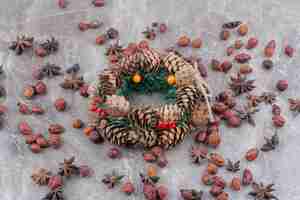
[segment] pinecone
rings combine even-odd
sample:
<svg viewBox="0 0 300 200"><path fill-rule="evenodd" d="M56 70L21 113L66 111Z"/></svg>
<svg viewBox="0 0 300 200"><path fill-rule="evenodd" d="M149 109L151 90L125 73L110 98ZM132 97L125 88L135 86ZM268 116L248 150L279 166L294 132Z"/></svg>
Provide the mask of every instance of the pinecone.
<svg viewBox="0 0 300 200"><path fill-rule="evenodd" d="M121 68L123 73L128 74L132 74L136 72L139 68L139 60L140 54L138 53L133 53L129 55L124 55L124 56L120 61L119 63L120 67Z"/></svg>
<svg viewBox="0 0 300 200"><path fill-rule="evenodd" d="M185 136L189 134L190 132L190 127L189 129L188 125L185 124L181 127L177 127L169 129L166 129L159 131L158 135L158 144L166 149L168 149L175 146L176 144L180 143L184 140Z"/></svg>
<svg viewBox="0 0 300 200"><path fill-rule="evenodd" d="M108 106L109 110L116 111L113 113L109 113L111 114L120 113L122 115L127 115L127 114L129 111L130 107L130 103L126 100L124 96L112 95L111 96L107 96L105 103ZM114 116L116 115L111 115Z"/></svg>
<svg viewBox="0 0 300 200"><path fill-rule="evenodd" d="M178 88L176 92L176 103L178 106L180 108L184 110L191 110L193 106L200 98L201 97L200 92L195 86L186 86L184 87Z"/></svg>
<svg viewBox="0 0 300 200"><path fill-rule="evenodd" d="M160 54L155 50L151 48L147 48L149 49L142 49L140 54L139 55L139 62L138 62L141 68L145 69L146 72L156 72L159 70L161 61L160 56Z"/></svg>
<svg viewBox="0 0 300 200"><path fill-rule="evenodd" d="M157 143L157 134L154 130L150 129L140 129L138 130L139 138L139 144L143 145L144 148L149 148L155 146Z"/></svg>
<svg viewBox="0 0 300 200"><path fill-rule="evenodd" d="M138 133L136 131L121 123L113 123L106 126L103 133L105 137L110 143L118 145L133 145L137 143L139 138L138 135Z"/></svg>
<svg viewBox="0 0 300 200"><path fill-rule="evenodd" d="M115 94L118 87L120 83L119 76L118 72L112 69L106 69L99 75L98 90L98 95L102 96L105 95L111 95Z"/></svg>
<svg viewBox="0 0 300 200"><path fill-rule="evenodd" d="M194 67L191 64L186 61L185 61L183 57L181 57L175 53L174 52L170 52L163 60L163 63L166 68L167 68L170 73L175 73L180 70L184 68L190 67Z"/></svg>
<svg viewBox="0 0 300 200"><path fill-rule="evenodd" d="M201 102L193 107L191 115L191 120L193 125L197 127L204 126L208 124L209 120L209 113L208 108L206 104Z"/></svg>
<svg viewBox="0 0 300 200"><path fill-rule="evenodd" d="M194 84L196 79L195 78L195 74L199 73L196 69L191 66L193 65L188 65L190 66L187 66L178 70L175 74L176 78L176 86L178 87L182 87Z"/></svg>
<svg viewBox="0 0 300 200"><path fill-rule="evenodd" d="M154 128L158 121L157 112L153 109L150 107L147 107L143 108L138 108L131 111L128 116L130 123L135 127L149 129Z"/></svg>
<svg viewBox="0 0 300 200"><path fill-rule="evenodd" d="M181 115L182 111L178 106L177 104L167 104L157 109L158 114L161 121L167 122L171 121L174 122L179 120Z"/></svg>

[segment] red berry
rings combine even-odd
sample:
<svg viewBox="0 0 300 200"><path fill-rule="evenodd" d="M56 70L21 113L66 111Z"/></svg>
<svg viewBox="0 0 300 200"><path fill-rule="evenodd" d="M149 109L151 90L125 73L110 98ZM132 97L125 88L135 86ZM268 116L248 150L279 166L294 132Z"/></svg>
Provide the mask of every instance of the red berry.
<svg viewBox="0 0 300 200"><path fill-rule="evenodd" d="M199 143L206 143L208 137L208 133L205 131L201 131L197 133L195 137L195 141Z"/></svg>
<svg viewBox="0 0 300 200"><path fill-rule="evenodd" d="M63 9L64 8L66 8L68 3L67 2L66 0L58 0L58 6Z"/></svg>
<svg viewBox="0 0 300 200"><path fill-rule="evenodd" d="M103 7L105 5L105 1L103 0L93 0L92 3L95 7Z"/></svg>
<svg viewBox="0 0 300 200"><path fill-rule="evenodd" d="M28 135L32 134L32 129L27 122L23 121L21 122L20 122L18 126L19 130L21 133L21 134L26 135Z"/></svg>
<svg viewBox="0 0 300 200"><path fill-rule="evenodd" d="M151 147L151 152L157 157L161 156L163 153L163 149L161 147L157 146L156 146L152 148Z"/></svg>
<svg viewBox="0 0 300 200"><path fill-rule="evenodd" d="M157 191L157 195L159 198L159 200L166 200L168 195L168 189L164 186L160 185L162 186L158 186Z"/></svg>
<svg viewBox="0 0 300 200"><path fill-rule="evenodd" d="M288 87L288 81L286 80L279 80L276 85L276 88L280 91L285 91Z"/></svg>
<svg viewBox="0 0 300 200"><path fill-rule="evenodd" d="M24 137L27 145L28 144L33 144L36 140L36 136L32 134L28 135L25 135Z"/></svg>
<svg viewBox="0 0 300 200"><path fill-rule="evenodd" d="M251 49L255 48L258 44L258 39L253 37L249 39L246 46L247 49Z"/></svg>
<svg viewBox="0 0 300 200"><path fill-rule="evenodd" d="M147 162L153 162L157 159L156 158L151 152L145 152L143 155L144 160Z"/></svg>
<svg viewBox="0 0 300 200"><path fill-rule="evenodd" d="M230 46L226 49L226 52L227 56L230 56L234 53L235 49L234 47Z"/></svg>
<svg viewBox="0 0 300 200"><path fill-rule="evenodd" d="M234 58L238 63L244 63L248 62L251 58L251 56L249 54L245 53L239 53L241 54L237 54Z"/></svg>
<svg viewBox="0 0 300 200"><path fill-rule="evenodd" d="M272 117L273 125L278 128L285 126L284 125L286 120L285 119L282 115L275 115Z"/></svg>
<svg viewBox="0 0 300 200"><path fill-rule="evenodd" d="M41 147L44 148L48 147L48 143L46 139L43 137L39 137L36 139L36 143Z"/></svg>
<svg viewBox="0 0 300 200"><path fill-rule="evenodd" d="M163 153L162 155L158 157L157 164L159 167L163 168L167 166L168 162L168 161L165 155Z"/></svg>
<svg viewBox="0 0 300 200"><path fill-rule="evenodd" d="M49 143L54 149L58 149L61 145L61 139L60 135L56 134L49 134L49 139L48 137Z"/></svg>
<svg viewBox="0 0 300 200"><path fill-rule="evenodd" d="M165 33L167 30L167 25L165 23L161 23L159 26L159 32L161 33Z"/></svg>
<svg viewBox="0 0 300 200"><path fill-rule="evenodd" d="M31 108L32 113L36 114L40 115L38 114L42 114L46 111L41 107L36 105Z"/></svg>
<svg viewBox="0 0 300 200"><path fill-rule="evenodd" d="M31 144L30 148L33 153L40 153L41 152L41 148L38 144L34 143L32 144Z"/></svg>
<svg viewBox="0 0 300 200"><path fill-rule="evenodd" d="M246 186L246 185L250 185L251 184L253 180L253 176L252 172L248 169L246 168L243 172L242 180L242 184Z"/></svg>
<svg viewBox="0 0 300 200"><path fill-rule="evenodd" d="M46 94L47 90L47 87L45 83L41 81L38 81L35 85L34 87L36 94L40 94L41 95Z"/></svg>
<svg viewBox="0 0 300 200"><path fill-rule="evenodd" d="M235 128L239 127L241 124L241 119L240 118L236 116L231 116L233 117L230 117L227 121L228 126Z"/></svg>
<svg viewBox="0 0 300 200"><path fill-rule="evenodd" d="M226 61L223 62L220 67L222 71L222 72L227 73L232 67L232 63L231 62L226 60Z"/></svg>
<svg viewBox="0 0 300 200"><path fill-rule="evenodd" d="M0 105L0 115L2 115L7 112L7 107L3 105Z"/></svg>
<svg viewBox="0 0 300 200"><path fill-rule="evenodd" d="M118 148L114 147L113 147L109 149L108 154L107 152L108 157L112 159L121 158L121 152Z"/></svg>
<svg viewBox="0 0 300 200"><path fill-rule="evenodd" d="M89 29L90 27L90 26L89 22L85 21L81 21L78 26L79 30L81 31L85 31Z"/></svg>
<svg viewBox="0 0 300 200"><path fill-rule="evenodd" d="M56 175L51 177L50 178L48 183L48 187L52 190L54 190L62 186L63 186L63 180L61 176L60 175Z"/></svg>
<svg viewBox="0 0 300 200"><path fill-rule="evenodd" d="M128 195L131 195L135 190L134 186L131 182L127 181L129 182L124 183L121 188L121 191Z"/></svg>
<svg viewBox="0 0 300 200"><path fill-rule="evenodd" d="M47 51L43 48L41 47L37 47L39 48L36 48L34 52L35 52L36 56L41 57L45 57L47 55Z"/></svg>
<svg viewBox="0 0 300 200"><path fill-rule="evenodd" d="M89 95L88 91L89 87L89 85L87 84L83 84L85 85L81 86L79 91L81 96L84 97L88 97Z"/></svg>
<svg viewBox="0 0 300 200"><path fill-rule="evenodd" d="M62 98L60 98L56 100L54 104L55 107L57 111L65 111L67 105L66 101Z"/></svg>
<svg viewBox="0 0 300 200"><path fill-rule="evenodd" d="M223 188L219 186L215 185L213 185L210 190L211 191L209 191L212 196L216 197L222 193L223 192Z"/></svg>
<svg viewBox="0 0 300 200"><path fill-rule="evenodd" d="M26 104L18 102L20 103L16 104L18 105L19 111L20 113L25 114L30 114L31 112L29 108Z"/></svg>
<svg viewBox="0 0 300 200"><path fill-rule="evenodd" d="M143 188L143 192L146 199L149 200L157 200L157 194L155 186L150 184L144 184Z"/></svg>
<svg viewBox="0 0 300 200"><path fill-rule="evenodd" d="M96 43L97 45L101 45L105 43L107 40L106 35L103 34L96 37Z"/></svg>
<svg viewBox="0 0 300 200"><path fill-rule="evenodd" d="M94 173L94 172L90 167L86 165L83 165L79 167L79 173L81 177L89 177L93 175Z"/></svg>
<svg viewBox="0 0 300 200"><path fill-rule="evenodd" d="M257 148L252 148L247 151L245 156L246 160L251 161L257 160L255 159L258 157L259 151Z"/></svg>
<svg viewBox="0 0 300 200"><path fill-rule="evenodd" d="M294 52L294 48L289 45L287 45L284 50L285 54L289 57L293 57Z"/></svg>

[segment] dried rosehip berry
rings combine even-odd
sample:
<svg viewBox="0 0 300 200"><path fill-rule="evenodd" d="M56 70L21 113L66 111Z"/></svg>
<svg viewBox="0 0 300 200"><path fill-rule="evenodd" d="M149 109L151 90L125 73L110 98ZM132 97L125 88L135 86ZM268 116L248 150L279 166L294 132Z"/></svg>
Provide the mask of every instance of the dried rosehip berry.
<svg viewBox="0 0 300 200"><path fill-rule="evenodd" d="M222 114L228 109L228 105L227 107L223 102L217 102L212 105L212 110L217 114Z"/></svg>
<svg viewBox="0 0 300 200"><path fill-rule="evenodd" d="M206 170L208 174L212 174L213 175L217 173L218 171L218 167L213 163L208 163Z"/></svg>
<svg viewBox="0 0 300 200"><path fill-rule="evenodd" d="M147 168L147 175L150 177L157 177L157 168L155 166L151 165Z"/></svg>
<svg viewBox="0 0 300 200"><path fill-rule="evenodd" d="M241 54L237 54L234 59L239 63L244 63L248 62L251 58L251 56L249 54L245 53L239 53Z"/></svg>
<svg viewBox="0 0 300 200"><path fill-rule="evenodd" d="M246 169L248 168L244 169L242 179L242 184L246 186L251 184L253 181L253 176L252 172L248 169Z"/></svg>
<svg viewBox="0 0 300 200"><path fill-rule="evenodd" d="M80 23L79 21L78 27L80 31L85 31L89 29L90 23L87 21L81 21Z"/></svg>
<svg viewBox="0 0 300 200"><path fill-rule="evenodd" d="M44 137L40 136L41 137L37 137L36 142L41 148L45 148L48 147L48 142Z"/></svg>
<svg viewBox="0 0 300 200"><path fill-rule="evenodd" d="M51 177L50 178L48 183L48 187L52 190L54 190L62 186L63 186L63 180L61 176L59 175L55 175Z"/></svg>
<svg viewBox="0 0 300 200"><path fill-rule="evenodd" d="M219 36L221 40L227 40L230 36L230 32L227 30L223 30L221 31Z"/></svg>
<svg viewBox="0 0 300 200"><path fill-rule="evenodd" d="M274 65L272 60L266 59L268 60L264 60L262 64L263 68L267 69L268 70L272 68L273 68Z"/></svg>
<svg viewBox="0 0 300 200"><path fill-rule="evenodd" d="M118 148L114 147L113 147L111 148L110 148L107 154L108 157L112 159L122 158L121 157L122 155L120 150Z"/></svg>
<svg viewBox="0 0 300 200"><path fill-rule="evenodd" d="M73 128L79 129L83 127L84 125L83 121L79 119L75 119L72 124Z"/></svg>
<svg viewBox="0 0 300 200"><path fill-rule="evenodd" d="M216 59L212 59L211 62L211 64L210 65L213 70L218 71L222 71L221 67L221 63Z"/></svg>
<svg viewBox="0 0 300 200"><path fill-rule="evenodd" d="M294 48L289 45L287 45L284 49L284 53L289 57L293 57L294 52Z"/></svg>
<svg viewBox="0 0 300 200"><path fill-rule="evenodd" d="M49 143L54 149L58 149L61 145L62 141L61 140L61 136L57 134L49 134L49 139L48 137Z"/></svg>
<svg viewBox="0 0 300 200"><path fill-rule="evenodd" d="M159 32L161 33L165 33L167 30L167 25L165 23L161 23L159 26Z"/></svg>
<svg viewBox="0 0 300 200"><path fill-rule="evenodd" d="M260 151L256 148L252 148L250 149L246 152L245 159L249 161L253 161L257 159L259 152Z"/></svg>
<svg viewBox="0 0 300 200"><path fill-rule="evenodd" d="M240 126L241 124L241 119L240 118L236 116L234 116L230 117L227 121L227 124L229 127L236 128Z"/></svg>
<svg viewBox="0 0 300 200"><path fill-rule="evenodd" d="M240 36L245 36L248 32L248 28L247 24L241 24L238 28L237 30Z"/></svg>
<svg viewBox="0 0 300 200"><path fill-rule="evenodd" d="M18 128L21 134L25 135L29 135L32 134L33 130L32 132L32 129L27 122L23 121L19 123Z"/></svg>
<svg viewBox="0 0 300 200"><path fill-rule="evenodd" d="M147 200L156 200L157 198L157 192L155 186L151 184L144 184L143 187L143 191L144 195Z"/></svg>
<svg viewBox="0 0 300 200"><path fill-rule="evenodd" d="M222 188L223 190L226 186L226 181L220 176L213 176L212 178L213 184L218 186Z"/></svg>
<svg viewBox="0 0 300 200"><path fill-rule="evenodd" d="M280 91L285 91L288 87L288 81L286 80L279 80L276 85L276 88Z"/></svg>
<svg viewBox="0 0 300 200"><path fill-rule="evenodd" d="M35 91L33 86L27 86L23 89L23 93L24 97L28 98L28 99L32 98L35 94Z"/></svg>
<svg viewBox="0 0 300 200"><path fill-rule="evenodd" d="M79 175L82 177L91 177L94 173L94 172L89 166L85 165L81 165L79 168Z"/></svg>
<svg viewBox="0 0 300 200"><path fill-rule="evenodd" d="M41 47L39 47L34 50L36 56L41 57L45 57L47 55L47 51L43 48Z"/></svg>
<svg viewBox="0 0 300 200"><path fill-rule="evenodd" d="M88 84L84 84L84 85L80 87L79 92L82 97L89 97L89 92L88 94L89 86Z"/></svg>
<svg viewBox="0 0 300 200"><path fill-rule="evenodd" d="M230 61L226 60L220 65L220 67L221 71L225 73L227 73L232 67L232 63Z"/></svg>
<svg viewBox="0 0 300 200"><path fill-rule="evenodd" d="M23 103L18 102L17 104L19 112L23 114L30 114L31 112L31 111L27 105Z"/></svg>
<svg viewBox="0 0 300 200"><path fill-rule="evenodd" d="M234 53L235 49L234 47L230 46L226 49L226 52L227 56L230 56Z"/></svg>
<svg viewBox="0 0 300 200"><path fill-rule="evenodd" d="M28 135L26 135L24 136L26 144L31 144L35 143L36 139L36 136L32 134Z"/></svg>
<svg viewBox="0 0 300 200"><path fill-rule="evenodd" d="M199 143L206 143L208 137L208 133L205 131L201 131L197 133L195 137L195 141Z"/></svg>
<svg viewBox="0 0 300 200"><path fill-rule="evenodd" d="M275 40L272 40L268 42L264 50L264 53L266 57L272 57L274 54L276 46L276 44Z"/></svg>
<svg viewBox="0 0 300 200"><path fill-rule="evenodd" d="M65 110L67 106L67 102L62 98L59 98L55 100L54 105L57 111L65 111Z"/></svg>
<svg viewBox="0 0 300 200"><path fill-rule="evenodd" d="M32 145L31 143L30 150L34 153L40 153L41 152L41 148L40 145L39 145L35 143L33 143Z"/></svg>
<svg viewBox="0 0 300 200"><path fill-rule="evenodd" d="M121 190L123 192L128 195L132 195L130 194L134 193L135 189L134 185L130 182L128 182L130 181L126 182L122 185Z"/></svg>
<svg viewBox="0 0 300 200"><path fill-rule="evenodd" d="M0 115L2 115L7 112L7 107L3 105L0 105Z"/></svg>
<svg viewBox="0 0 300 200"><path fill-rule="evenodd" d="M165 186L161 185L157 187L156 192L157 190L157 195L159 200L166 200L168 196L168 190Z"/></svg>
<svg viewBox="0 0 300 200"><path fill-rule="evenodd" d="M45 111L42 107L35 105L34 106L33 105L31 109L32 113L37 114L39 115L44 113Z"/></svg>
<svg viewBox="0 0 300 200"><path fill-rule="evenodd" d="M210 190L211 191L209 191L212 196L216 197L222 193L223 192L223 188L216 185L213 185Z"/></svg>
<svg viewBox="0 0 300 200"><path fill-rule="evenodd" d="M241 183L240 178L236 177L234 177L231 182L230 186L232 190L237 191L239 191L241 188Z"/></svg>
<svg viewBox="0 0 300 200"><path fill-rule="evenodd" d="M281 109L277 104L273 104L272 107L272 114L275 115L280 115L281 113Z"/></svg>
<svg viewBox="0 0 300 200"><path fill-rule="evenodd" d="M107 40L107 38L105 34L103 34L96 37L96 44L99 45L103 45Z"/></svg>
<svg viewBox="0 0 300 200"><path fill-rule="evenodd" d="M232 110L228 109L227 110L223 112L223 118L227 120L228 120L233 117L236 117L236 113Z"/></svg>
<svg viewBox="0 0 300 200"><path fill-rule="evenodd" d="M168 161L165 155L163 153L162 155L158 157L157 161L157 165L162 168L166 167L168 163Z"/></svg>
<svg viewBox="0 0 300 200"><path fill-rule="evenodd" d="M255 48L258 44L258 39L254 37L253 37L249 38L249 39L246 46L247 49L251 49Z"/></svg>
<svg viewBox="0 0 300 200"><path fill-rule="evenodd" d="M152 162L156 161L156 159L155 155L152 154L154 153L149 152L145 152L143 155L144 161L148 162Z"/></svg>
<svg viewBox="0 0 300 200"><path fill-rule="evenodd" d="M41 95L46 94L47 90L47 87L45 83L41 81L38 81L35 85L34 87L35 91L35 93Z"/></svg>
<svg viewBox="0 0 300 200"><path fill-rule="evenodd" d="M65 0L58 0L58 4L59 8L62 8L63 9L67 7L68 2Z"/></svg>
<svg viewBox="0 0 300 200"><path fill-rule="evenodd" d="M223 192L217 196L216 199L217 200L228 200L229 198L229 197L228 193L224 192Z"/></svg>
<svg viewBox="0 0 300 200"><path fill-rule="evenodd" d="M157 146L156 146L152 148L151 147L151 152L157 157L161 156L163 153L163 149L161 147Z"/></svg>
<svg viewBox="0 0 300 200"><path fill-rule="evenodd" d="M243 41L241 40L236 40L234 44L234 48L237 49L241 49L244 45Z"/></svg>
<svg viewBox="0 0 300 200"><path fill-rule="evenodd" d="M212 185L214 182L211 176L212 175L207 174L209 173L204 173L201 177L201 182L205 185Z"/></svg>
<svg viewBox="0 0 300 200"><path fill-rule="evenodd" d="M275 115L272 117L273 125L278 128L285 126L284 125L286 120L285 119L282 115Z"/></svg>
<svg viewBox="0 0 300 200"><path fill-rule="evenodd" d="M221 137L218 130L214 131L212 131L209 135L207 141L208 145L210 145L212 147L216 148L220 145L221 141Z"/></svg>
<svg viewBox="0 0 300 200"><path fill-rule="evenodd" d="M185 35L181 36L180 36L177 41L177 45L181 47L186 47L190 45L191 41L189 37Z"/></svg>
<svg viewBox="0 0 300 200"><path fill-rule="evenodd" d="M193 48L201 48L202 44L202 42L201 38L194 38L196 39L192 40L191 45Z"/></svg>
<svg viewBox="0 0 300 200"><path fill-rule="evenodd" d="M60 134L64 132L64 127L62 125L58 124L50 124L48 128L48 132L51 134Z"/></svg>
<svg viewBox="0 0 300 200"><path fill-rule="evenodd" d="M210 156L209 160L216 165L220 167L224 166L225 165L225 161L224 159L220 154L216 153L211 153Z"/></svg>
<svg viewBox="0 0 300 200"><path fill-rule="evenodd" d="M95 7L103 7L105 5L105 1L103 0L93 0L92 3Z"/></svg>

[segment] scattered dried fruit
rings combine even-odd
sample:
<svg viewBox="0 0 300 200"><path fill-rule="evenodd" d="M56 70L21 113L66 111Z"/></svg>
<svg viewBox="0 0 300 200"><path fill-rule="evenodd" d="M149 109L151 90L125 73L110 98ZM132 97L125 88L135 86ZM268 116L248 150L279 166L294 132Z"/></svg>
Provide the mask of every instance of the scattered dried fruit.
<svg viewBox="0 0 300 200"><path fill-rule="evenodd" d="M264 60L262 64L263 68L267 69L268 70L272 68L273 68L274 65L272 60L266 59L268 60Z"/></svg>
<svg viewBox="0 0 300 200"><path fill-rule="evenodd" d="M266 57L272 57L274 54L276 46L276 44L275 40L272 40L268 42L264 50L264 53Z"/></svg>
<svg viewBox="0 0 300 200"><path fill-rule="evenodd" d="M234 177L231 182L230 186L232 190L237 191L239 191L241 188L241 183L240 178L236 177Z"/></svg>
<svg viewBox="0 0 300 200"><path fill-rule="evenodd" d="M202 42L201 38L196 38L191 41L191 46L194 48L201 48L202 44Z"/></svg>
<svg viewBox="0 0 300 200"><path fill-rule="evenodd" d="M227 30L223 30L221 31L219 36L221 40L225 40L224 41L229 39L230 35L230 32Z"/></svg>
<svg viewBox="0 0 300 200"><path fill-rule="evenodd" d="M249 170L251 169L246 169L248 168L244 169L242 179L242 184L245 186L250 185L253 181L253 175L251 171Z"/></svg>
<svg viewBox="0 0 300 200"><path fill-rule="evenodd" d="M251 49L255 48L258 44L258 39L254 37L253 37L249 38L249 40L247 42L246 49Z"/></svg>
<svg viewBox="0 0 300 200"><path fill-rule="evenodd" d="M246 152L245 159L249 161L253 161L257 159L259 152L260 151L256 148L252 148L250 149Z"/></svg>
<svg viewBox="0 0 300 200"><path fill-rule="evenodd" d="M276 88L280 91L285 91L288 87L288 81L286 80L279 80L276 85Z"/></svg>
<svg viewBox="0 0 300 200"><path fill-rule="evenodd" d="M59 98L55 100L54 105L56 109L56 110L62 112L60 111L65 111L66 107L67 107L67 103L64 98Z"/></svg>
<svg viewBox="0 0 300 200"><path fill-rule="evenodd" d="M284 117L281 115L274 115L272 118L273 125L278 128L282 127L284 126L286 121Z"/></svg>
<svg viewBox="0 0 300 200"><path fill-rule="evenodd" d="M186 47L190 45L191 41L189 37L185 35L181 36L180 36L177 41L177 45L181 47Z"/></svg>

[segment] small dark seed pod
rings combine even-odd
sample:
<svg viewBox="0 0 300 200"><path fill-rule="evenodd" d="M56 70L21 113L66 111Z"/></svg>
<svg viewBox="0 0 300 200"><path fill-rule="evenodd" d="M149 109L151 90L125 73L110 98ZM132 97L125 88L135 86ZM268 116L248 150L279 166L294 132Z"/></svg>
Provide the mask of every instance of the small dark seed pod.
<svg viewBox="0 0 300 200"><path fill-rule="evenodd" d="M230 22L224 23L222 26L222 28L227 29L233 29L237 27L241 24L243 23L240 21L232 21Z"/></svg>

